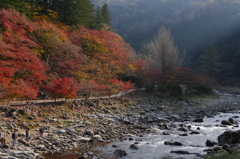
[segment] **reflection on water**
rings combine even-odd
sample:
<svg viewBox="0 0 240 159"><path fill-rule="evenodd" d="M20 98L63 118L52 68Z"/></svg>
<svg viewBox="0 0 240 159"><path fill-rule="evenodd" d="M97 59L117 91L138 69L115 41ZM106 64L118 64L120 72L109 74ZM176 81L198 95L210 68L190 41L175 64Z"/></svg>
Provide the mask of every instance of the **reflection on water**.
<svg viewBox="0 0 240 159"><path fill-rule="evenodd" d="M87 150L94 152L100 156L104 159L117 159L112 153L117 149L124 149L128 155L122 158L125 159L159 159L170 156L174 158L179 158L181 157L185 159L202 158L195 154L207 154L202 150L210 148L205 146L205 143L207 139L217 142L217 137L225 131L228 130L236 130L240 129L237 125L227 126L222 126L221 123L222 120L227 120L231 117L235 116L234 119L235 122L239 122L239 118L237 117L238 113L221 113L216 116L212 118L204 118L204 123L196 123L188 122L180 123L174 122L175 125L185 124L186 125L190 125L192 130L199 132L201 134L195 134L191 135L189 131L187 136L179 136L179 134L187 133L179 131L175 127L173 130L169 130L170 135L162 135L163 130L157 129L155 134L147 134L142 137L134 136L130 138L134 139L129 141L127 137L125 141L115 141L115 142L97 145L93 148L89 149L83 149L81 148L73 150L74 151L83 152ZM46 159L77 159L79 155L68 154L64 154L66 155L57 156L57 158L46 156L45 155ZM166 141L174 141L181 142L184 146L171 146L163 144ZM175 154L169 152L178 150L187 151L194 154L183 155ZM133 149L129 146L134 143L138 145L139 149ZM117 145L117 148L114 148L113 145Z"/></svg>

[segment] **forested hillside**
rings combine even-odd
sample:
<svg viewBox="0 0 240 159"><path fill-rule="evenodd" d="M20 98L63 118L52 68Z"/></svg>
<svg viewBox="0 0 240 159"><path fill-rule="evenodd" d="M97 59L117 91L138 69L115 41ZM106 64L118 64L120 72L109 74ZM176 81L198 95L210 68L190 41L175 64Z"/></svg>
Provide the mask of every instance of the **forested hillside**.
<svg viewBox="0 0 240 159"><path fill-rule="evenodd" d="M240 72L239 71L240 36L240 16L239 11L240 5L239 0L180 0L131 0L132 1L124 0L94 0L94 4L99 4L108 3L112 17L112 29L122 36L124 40L130 43L133 48L139 52L141 50L142 44L146 43L154 37L163 24L169 29L170 29L175 43L181 54L185 53L186 60L185 61L185 66L193 68L201 73L199 66L201 65L200 60L200 56L211 44L216 48L220 56L219 63L219 73L218 77L226 79L239 77Z"/></svg>
<svg viewBox="0 0 240 159"><path fill-rule="evenodd" d="M15 4L11 6L7 5L0 10L0 87L0 98L36 98L40 92L45 92L49 97L60 98L74 98L78 95L89 95L93 94L97 95L101 93L108 94L133 88L131 82L123 81L121 79L129 74L133 74L137 67L137 58L132 48L118 35L103 28L98 30L92 30L87 28L88 24L84 25L77 24L68 25L58 20L56 14L52 10L42 14L43 8L32 8L28 3L24 3L25 8L31 8L27 11ZM83 23L83 20L78 21Z"/></svg>
<svg viewBox="0 0 240 159"><path fill-rule="evenodd" d="M224 78L228 75L238 77L235 63L237 59L238 43L231 34L238 31L236 16L232 17L233 26L230 32L224 31L216 39L215 33L209 32L202 44L194 46L195 42L203 37L201 27L193 27L192 22L197 26L198 20L202 18L209 5L194 2L181 6L187 10L180 11L174 0L165 2L161 1L162 7L157 7L158 3L154 0L147 4L145 0L130 1L97 1L99 5L95 5L89 0L71 0L67 1L55 0L44 1L40 0L33 1L25 0L1 0L0 5L0 99L24 98L31 99L46 96L53 98L74 98L79 95L87 98L91 95L107 95L137 87L146 87L148 91L153 91L157 83L157 89L164 91L171 89L176 92L175 88L184 85L190 90L200 85L208 85L217 81L211 79L217 77L218 73L225 71ZM182 67L185 61L180 51L186 49L187 53L190 47L198 47L200 51L204 48L204 52L199 55L199 65L198 70L202 75L195 74L194 69ZM142 53L139 57L130 45L115 31L119 32L126 39L133 38L138 45L145 41L149 41L142 48ZM211 44L215 39L218 43L221 38L220 45L210 45L205 48L205 44ZM189 5L197 6L195 12L187 9ZM224 65L220 62L225 62L226 69L219 70L220 66ZM219 50L218 46L226 47L228 54L224 50ZM187 54L189 60L200 52L191 55ZM188 30L190 34L183 34L179 31ZM159 13L150 18L150 12ZM143 9L149 5L153 8L151 10ZM202 4L201 14L196 14ZM220 29L231 26L222 24ZM225 43L226 39L222 38L227 36L229 42ZM188 40L191 33L192 40ZM114 14L112 9L117 9ZM228 55L226 60L223 55ZM184 17L182 13L188 13ZM219 28L213 29L219 32ZM179 52L178 46L182 47ZM209 24L214 24L209 20ZM142 21L146 21L143 26ZM119 28L115 27L119 23ZM118 12L119 17L115 16Z"/></svg>

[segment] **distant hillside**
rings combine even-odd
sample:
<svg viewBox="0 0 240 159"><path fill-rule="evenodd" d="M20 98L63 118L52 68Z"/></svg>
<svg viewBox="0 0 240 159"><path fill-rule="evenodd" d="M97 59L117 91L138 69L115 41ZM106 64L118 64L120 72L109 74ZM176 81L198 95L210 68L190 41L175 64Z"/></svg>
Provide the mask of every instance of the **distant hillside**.
<svg viewBox="0 0 240 159"><path fill-rule="evenodd" d="M174 40L180 51L181 52L186 52L191 58L196 59L201 52L205 49L207 45L212 44L216 45L216 46L223 56L222 59L225 60L226 55L228 60L239 53L239 44L235 42L240 40L240 11L239 13L240 4L240 0L180 0L134 0L128 1L126 0L92 0L95 4L100 5L104 3L107 3L111 12L113 29L119 34L138 51L143 43L151 39L153 36L162 25L166 25L167 28L171 29Z"/></svg>

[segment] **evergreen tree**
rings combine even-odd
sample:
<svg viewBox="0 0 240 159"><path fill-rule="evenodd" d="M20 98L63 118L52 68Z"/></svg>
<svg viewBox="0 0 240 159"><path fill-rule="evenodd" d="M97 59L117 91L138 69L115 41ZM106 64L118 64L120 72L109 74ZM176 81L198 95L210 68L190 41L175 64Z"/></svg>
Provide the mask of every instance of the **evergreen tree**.
<svg viewBox="0 0 240 159"><path fill-rule="evenodd" d="M21 0L1 0L0 3L0 9L2 8L6 8L13 7L18 11L26 15L29 15L30 13L29 3L27 1Z"/></svg>
<svg viewBox="0 0 240 159"><path fill-rule="evenodd" d="M102 11L101 9L103 19L103 23L104 23L106 28L108 29L106 30L111 30L111 17L108 9L108 5L106 4L105 3L102 7Z"/></svg>
<svg viewBox="0 0 240 159"><path fill-rule="evenodd" d="M218 68L220 64L219 59L220 61L220 56L218 52L217 53L217 49L213 46L211 45L206 49L205 50L201 56L200 57L200 64L201 62L200 72L201 72L207 76L210 77L215 77L219 71L219 68Z"/></svg>
<svg viewBox="0 0 240 159"><path fill-rule="evenodd" d="M94 16L94 6L91 2L90 0L61 0L58 8L56 11L59 13L60 17L60 21L69 25L81 25L86 26L91 28L93 26Z"/></svg>
<svg viewBox="0 0 240 159"><path fill-rule="evenodd" d="M96 21L95 29L99 30L103 30L102 29L104 25L103 26L104 19L103 19L101 7L98 7L96 11L96 18L95 23Z"/></svg>

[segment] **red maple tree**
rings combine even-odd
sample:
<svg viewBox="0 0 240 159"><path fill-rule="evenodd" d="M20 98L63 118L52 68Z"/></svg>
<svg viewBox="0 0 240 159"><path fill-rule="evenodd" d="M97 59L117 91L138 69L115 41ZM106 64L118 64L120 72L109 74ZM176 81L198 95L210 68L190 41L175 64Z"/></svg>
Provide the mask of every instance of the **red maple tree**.
<svg viewBox="0 0 240 159"><path fill-rule="evenodd" d="M74 84L73 80L70 78L64 77L66 78L58 78L51 81L48 85L44 86L43 85L43 89L45 89L49 96L55 98L75 98L77 94L77 88Z"/></svg>

